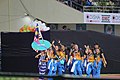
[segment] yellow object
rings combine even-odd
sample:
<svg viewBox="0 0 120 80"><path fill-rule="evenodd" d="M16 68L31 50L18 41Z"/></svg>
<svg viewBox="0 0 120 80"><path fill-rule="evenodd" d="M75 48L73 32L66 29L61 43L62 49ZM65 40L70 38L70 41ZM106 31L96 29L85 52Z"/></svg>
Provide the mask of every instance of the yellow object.
<svg viewBox="0 0 120 80"><path fill-rule="evenodd" d="M97 58L97 62L99 62L101 59L99 55Z"/></svg>
<svg viewBox="0 0 120 80"><path fill-rule="evenodd" d="M75 56L77 60L81 60L82 59L79 52L75 54Z"/></svg>
<svg viewBox="0 0 120 80"><path fill-rule="evenodd" d="M94 62L94 56L89 56L89 59L88 57L89 62Z"/></svg>
<svg viewBox="0 0 120 80"><path fill-rule="evenodd" d="M60 57L63 57L61 58L65 57L65 52L64 54L61 50L59 53Z"/></svg>
<svg viewBox="0 0 120 80"><path fill-rule="evenodd" d="M36 31L35 34L36 35L39 33Z"/></svg>

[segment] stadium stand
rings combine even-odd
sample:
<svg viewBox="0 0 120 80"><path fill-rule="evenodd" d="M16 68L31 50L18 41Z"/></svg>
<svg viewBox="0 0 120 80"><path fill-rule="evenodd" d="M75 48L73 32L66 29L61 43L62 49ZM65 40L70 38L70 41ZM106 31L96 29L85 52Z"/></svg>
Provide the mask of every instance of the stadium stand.
<svg viewBox="0 0 120 80"><path fill-rule="evenodd" d="M119 13L120 12L120 8L119 5L120 7L119 3L120 5L120 0L56 0L59 1L71 7L73 7L73 8L83 12L98 12L113 13Z"/></svg>

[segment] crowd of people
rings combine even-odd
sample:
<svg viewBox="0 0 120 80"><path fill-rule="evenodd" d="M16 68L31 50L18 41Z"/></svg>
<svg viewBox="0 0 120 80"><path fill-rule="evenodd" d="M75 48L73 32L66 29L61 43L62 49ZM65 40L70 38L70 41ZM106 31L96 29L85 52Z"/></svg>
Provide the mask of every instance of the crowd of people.
<svg viewBox="0 0 120 80"><path fill-rule="evenodd" d="M105 11L106 12L110 12L110 14L112 10L113 12L112 8L113 10L113 5L114 7L114 12L118 13L118 10L120 10L114 6L118 6L119 6L120 2L119 0L56 0L59 1L69 6L78 10L82 12L86 11L89 12L93 12L95 8L95 13L97 9L97 13L99 11L100 12Z"/></svg>
<svg viewBox="0 0 120 80"><path fill-rule="evenodd" d="M72 2L78 4L82 6L92 6L93 4L92 0L57 0L67 5L70 5Z"/></svg>
<svg viewBox="0 0 120 80"><path fill-rule="evenodd" d="M79 48L78 44L74 43L73 44L72 42L70 47L68 47L64 45L59 41L58 41L56 45L54 40L53 42L52 40L51 47L49 49L41 51L38 51L38 53L35 57L35 58L39 58L38 69L39 67L39 74L41 75L45 75L45 74L49 76L59 75L68 74L74 75L78 75L82 77L84 73L85 75L86 73L86 77L91 77L91 75L95 78L99 78L100 76L100 74L102 66L106 67L107 63L105 58L104 53L102 49L99 44L95 43L93 47L89 45L84 45L84 49L80 48ZM50 77L48 80L52 80Z"/></svg>
<svg viewBox="0 0 120 80"><path fill-rule="evenodd" d="M106 6L111 6L115 5L115 2L118 2L119 4L119 1L114 0L116 1L112 0L101 1L103 0L99 1L101 0L57 0L65 4L68 4L72 2L76 3L82 6L103 6L101 5ZM104 3L105 2L107 3Z"/></svg>

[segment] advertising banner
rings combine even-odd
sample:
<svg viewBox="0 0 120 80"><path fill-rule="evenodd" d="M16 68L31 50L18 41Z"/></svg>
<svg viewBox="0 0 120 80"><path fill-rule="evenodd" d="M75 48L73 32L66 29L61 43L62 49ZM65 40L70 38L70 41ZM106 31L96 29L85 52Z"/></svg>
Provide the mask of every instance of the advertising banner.
<svg viewBox="0 0 120 80"><path fill-rule="evenodd" d="M102 13L88 12L84 12L84 23L98 24L120 24L120 14L114 13Z"/></svg>

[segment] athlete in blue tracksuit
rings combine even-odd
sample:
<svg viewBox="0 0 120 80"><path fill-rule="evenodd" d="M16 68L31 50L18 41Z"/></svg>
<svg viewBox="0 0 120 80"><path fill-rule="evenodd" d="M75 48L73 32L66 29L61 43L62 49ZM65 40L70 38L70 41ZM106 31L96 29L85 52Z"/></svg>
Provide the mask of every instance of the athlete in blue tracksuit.
<svg viewBox="0 0 120 80"><path fill-rule="evenodd" d="M95 60L93 67L93 77L96 78L100 78L100 74L102 66L102 60L98 61Z"/></svg>
<svg viewBox="0 0 120 80"><path fill-rule="evenodd" d="M53 66L53 59L50 59L47 64L48 66L48 75L51 76L52 76Z"/></svg>
<svg viewBox="0 0 120 80"><path fill-rule="evenodd" d="M49 58L47 65L48 71L48 76L51 76L56 75L57 69L57 60L56 62L55 57L56 59L54 51L53 52L52 48L48 50L48 54ZM54 80L51 78L47 79L50 80Z"/></svg>
<svg viewBox="0 0 120 80"><path fill-rule="evenodd" d="M50 59L48 62L48 76L55 76L57 71L57 60L54 59ZM47 79L50 80L54 80L51 78Z"/></svg>
<svg viewBox="0 0 120 80"><path fill-rule="evenodd" d="M58 56L57 54L58 58L57 66L58 68L58 75L62 75L65 71L64 67L65 69L64 64L65 66L65 53L61 50L60 50L57 52Z"/></svg>
<svg viewBox="0 0 120 80"><path fill-rule="evenodd" d="M75 65L74 75L75 75L79 74L77 75L82 76L82 63L81 65L82 61L80 60L76 60L77 62L76 67Z"/></svg>
<svg viewBox="0 0 120 80"><path fill-rule="evenodd" d="M107 63L104 56L103 51L102 51L98 48L96 49L95 50L95 54L94 52L95 56L95 60L94 67L94 73L93 71L94 75L93 77L98 78L100 78L100 74L102 66L103 63L105 68Z"/></svg>
<svg viewBox="0 0 120 80"><path fill-rule="evenodd" d="M62 75L65 71L64 66L65 60L63 59L59 60L57 63L58 71L58 75Z"/></svg>
<svg viewBox="0 0 120 80"><path fill-rule="evenodd" d="M74 75L76 75L82 76L82 60L81 53L79 52L75 52L73 53L74 55L72 60L72 64L71 71Z"/></svg>
<svg viewBox="0 0 120 80"><path fill-rule="evenodd" d="M94 73L93 75L94 66L93 68L94 62L94 55L92 49L88 48L86 54L86 71L87 77L90 77L91 73L93 77Z"/></svg>
<svg viewBox="0 0 120 80"><path fill-rule="evenodd" d="M67 65L68 70L68 74L72 74L71 70L73 63L72 56L70 56L66 65Z"/></svg>

